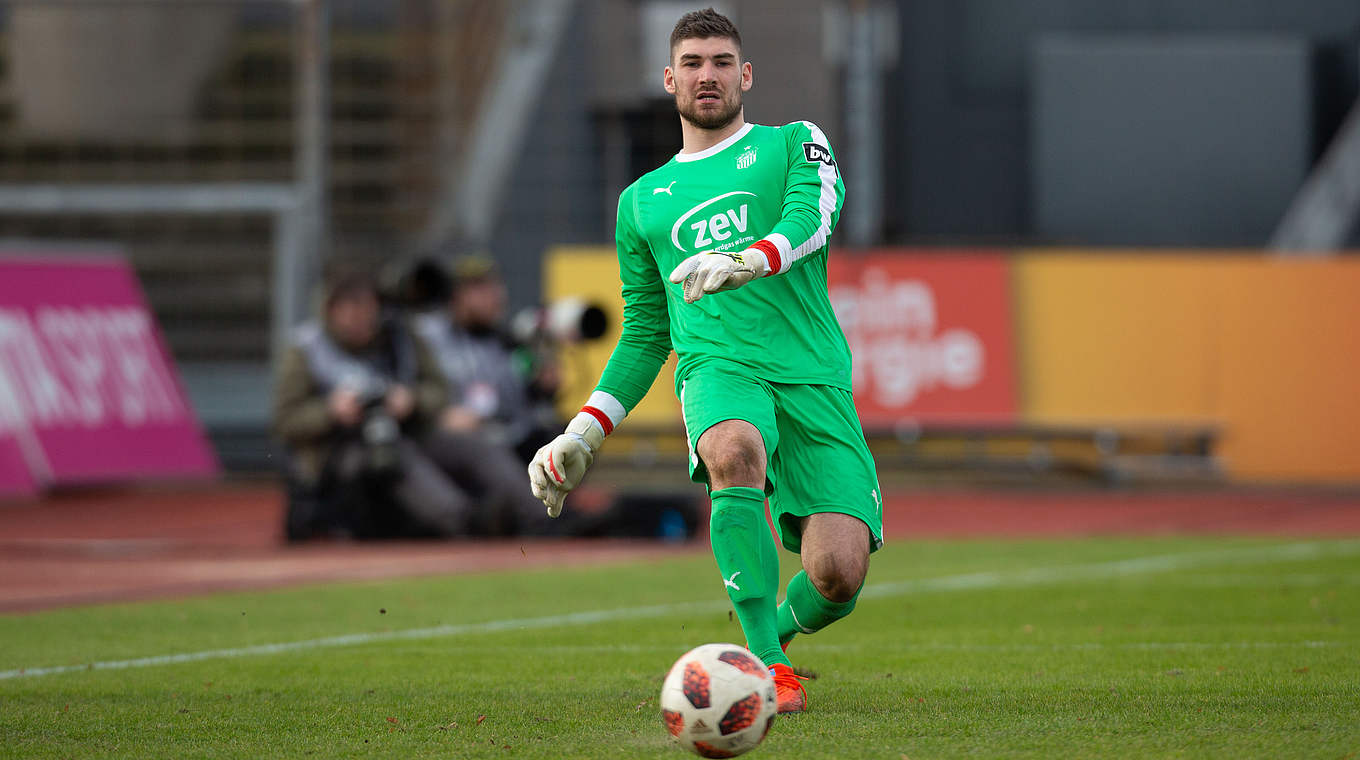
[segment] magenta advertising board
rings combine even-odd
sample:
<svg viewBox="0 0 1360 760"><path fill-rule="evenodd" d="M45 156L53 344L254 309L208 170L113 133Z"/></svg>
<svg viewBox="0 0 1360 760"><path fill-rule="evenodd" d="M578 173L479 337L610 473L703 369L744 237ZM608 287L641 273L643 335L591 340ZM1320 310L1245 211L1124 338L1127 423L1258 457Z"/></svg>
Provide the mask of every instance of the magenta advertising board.
<svg viewBox="0 0 1360 760"><path fill-rule="evenodd" d="M32 255L0 250L0 490L23 491L21 478L8 476L14 457L28 468L27 486L167 477L190 477L214 474L218 466L166 351L162 337L129 265L118 255Z"/></svg>
<svg viewBox="0 0 1360 760"><path fill-rule="evenodd" d="M12 435L7 435L4 423L0 421L0 498L30 495L36 491L36 485L24 457L20 441Z"/></svg>

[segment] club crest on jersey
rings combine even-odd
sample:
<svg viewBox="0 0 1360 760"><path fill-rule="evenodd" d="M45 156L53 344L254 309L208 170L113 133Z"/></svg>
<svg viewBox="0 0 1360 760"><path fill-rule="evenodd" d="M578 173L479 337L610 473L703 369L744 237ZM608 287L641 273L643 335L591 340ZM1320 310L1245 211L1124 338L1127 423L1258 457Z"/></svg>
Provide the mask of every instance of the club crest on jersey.
<svg viewBox="0 0 1360 760"><path fill-rule="evenodd" d="M746 146L741 154L736 157L736 168L739 170L748 168L755 163L757 155L757 148L750 146Z"/></svg>
<svg viewBox="0 0 1360 760"><path fill-rule="evenodd" d="M806 160L813 163L819 162L831 166L837 165L828 148L815 142L803 142L803 148Z"/></svg>

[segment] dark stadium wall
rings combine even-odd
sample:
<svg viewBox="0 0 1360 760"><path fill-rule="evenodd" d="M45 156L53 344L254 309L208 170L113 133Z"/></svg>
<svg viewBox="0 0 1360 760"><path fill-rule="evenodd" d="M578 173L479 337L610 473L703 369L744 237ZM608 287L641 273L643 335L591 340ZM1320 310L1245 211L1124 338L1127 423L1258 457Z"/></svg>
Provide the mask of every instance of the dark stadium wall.
<svg viewBox="0 0 1360 760"><path fill-rule="evenodd" d="M509 288L512 310L531 305L540 301L540 272L543 250L554 244L601 241L605 232L602 215L604 193L599 138L592 122L589 97L592 69L580 63L580 41L589 38L588 14L576 14L551 68L503 199L489 249L500 263Z"/></svg>
<svg viewBox="0 0 1360 760"><path fill-rule="evenodd" d="M1178 245L1259 246L1268 240L1309 168L1310 47L1298 36L1129 36L1051 34L1038 39L1032 55L1029 128L1031 233L1044 240L1117 245Z"/></svg>
<svg viewBox="0 0 1360 760"><path fill-rule="evenodd" d="M1031 157L1032 125L1044 116L1034 114L1033 59L1041 38L1057 34L1104 37L1295 38L1307 45L1311 64L1305 104L1284 117L1302 126L1310 162L1320 153L1356 95L1357 52L1360 48L1360 5L1350 0L1301 0L1284 4L1270 0L1153 0L1137 3L1048 0L959 0L955 2L899 3L901 52L887 119L890 138L889 236L892 241L1045 240L1038 226ZM1243 240L1223 240L1214 227L1184 230L1174 242L1208 245L1242 244ZM1168 242L1164 239L1135 240L1158 230L1128 230L1116 240L1099 234L1063 242L1089 243ZM1200 126L1214 124L1211 112ZM1255 226L1269 227L1273 219Z"/></svg>

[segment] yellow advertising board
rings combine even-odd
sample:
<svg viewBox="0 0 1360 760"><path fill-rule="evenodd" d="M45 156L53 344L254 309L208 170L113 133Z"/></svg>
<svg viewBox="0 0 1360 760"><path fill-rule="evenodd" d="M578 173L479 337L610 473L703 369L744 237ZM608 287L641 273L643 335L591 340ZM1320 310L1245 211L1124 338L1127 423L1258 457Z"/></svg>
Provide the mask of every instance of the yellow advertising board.
<svg viewBox="0 0 1360 760"><path fill-rule="evenodd" d="M614 248L605 246L560 246L549 250L544 260L543 292L546 300L552 302L565 298L580 298L605 310L609 328L599 340L579 345L564 347L561 357L564 382L558 399L559 411L565 419L574 416L589 396L619 336L623 308L617 258ZM648 394L629 414L623 426L670 427L679 429L682 423L679 407L673 390L675 358L672 354Z"/></svg>
<svg viewBox="0 0 1360 760"><path fill-rule="evenodd" d="M1256 254L1031 251L1016 258L1014 276L1024 418L1040 423L1212 423L1222 426L1220 452L1230 475L1240 479L1290 481L1355 481L1360 479L1360 394L1354 389L1360 369L1360 260L1346 258L1296 260Z"/></svg>

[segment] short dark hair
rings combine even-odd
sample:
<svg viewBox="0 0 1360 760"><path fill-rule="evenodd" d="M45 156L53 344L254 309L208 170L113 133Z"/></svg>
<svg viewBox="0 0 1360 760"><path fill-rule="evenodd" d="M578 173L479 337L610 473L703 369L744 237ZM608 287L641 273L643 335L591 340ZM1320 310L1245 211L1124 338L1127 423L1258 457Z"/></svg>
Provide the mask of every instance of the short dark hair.
<svg viewBox="0 0 1360 760"><path fill-rule="evenodd" d="M677 45L682 41L688 39L725 38L730 39L735 43L739 53L742 46L740 34L737 28L729 19L711 8L687 13L679 19L670 36L670 48L673 55Z"/></svg>
<svg viewBox="0 0 1360 760"><path fill-rule="evenodd" d="M351 301L368 295L380 300L381 293L377 280L367 268L351 263L345 263L332 268L327 274L323 284L324 305L328 309L341 301Z"/></svg>

